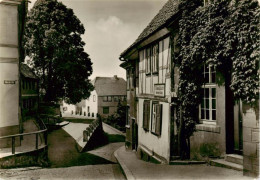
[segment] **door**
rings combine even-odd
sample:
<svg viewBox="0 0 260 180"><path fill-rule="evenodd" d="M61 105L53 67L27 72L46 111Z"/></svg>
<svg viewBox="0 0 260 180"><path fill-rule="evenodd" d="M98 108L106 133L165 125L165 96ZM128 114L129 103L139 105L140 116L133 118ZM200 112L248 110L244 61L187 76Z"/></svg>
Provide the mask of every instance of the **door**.
<svg viewBox="0 0 260 180"><path fill-rule="evenodd" d="M236 103L235 102L234 109L234 153L241 154L242 154L243 145L243 141L242 124L242 102L240 101Z"/></svg>

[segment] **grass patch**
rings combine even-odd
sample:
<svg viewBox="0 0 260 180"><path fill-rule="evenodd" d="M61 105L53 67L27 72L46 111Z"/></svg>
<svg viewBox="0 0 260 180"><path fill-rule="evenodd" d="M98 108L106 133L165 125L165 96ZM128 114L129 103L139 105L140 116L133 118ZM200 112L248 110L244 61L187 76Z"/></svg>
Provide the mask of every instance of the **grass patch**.
<svg viewBox="0 0 260 180"><path fill-rule="evenodd" d="M105 135L108 139L108 143L121 142L125 142L125 136L121 135L113 134L109 134L105 133Z"/></svg>

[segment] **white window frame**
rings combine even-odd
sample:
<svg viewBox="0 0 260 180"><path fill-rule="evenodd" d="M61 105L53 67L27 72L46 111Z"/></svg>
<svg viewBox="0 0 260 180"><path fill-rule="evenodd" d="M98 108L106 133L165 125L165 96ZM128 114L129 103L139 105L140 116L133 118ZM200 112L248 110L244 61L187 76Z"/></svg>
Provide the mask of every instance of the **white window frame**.
<svg viewBox="0 0 260 180"><path fill-rule="evenodd" d="M203 123L216 124L217 118L217 92L216 77L216 71L212 64L208 64L210 65L204 65L203 74L205 80L206 75L210 76L208 77L209 81L207 82L202 86L203 90L203 97L202 101L204 102L204 108L202 108L202 104L200 104L199 109L199 118ZM209 90L209 94L208 99L206 96L205 98L206 90L207 89ZM215 97L213 97L212 89L215 89ZM210 100L209 101L208 108L207 108L206 99ZM209 118L207 118L207 112L206 114L207 109L209 111ZM213 110L213 104L212 106L214 99L215 101L215 107ZM214 82L212 82L213 78L212 78L214 74L215 76L215 80ZM213 119L213 111L215 111L215 119ZM208 66L208 75L206 72L206 66ZM204 119L202 116L202 110L204 110ZM213 66L214 70L212 72L212 68Z"/></svg>

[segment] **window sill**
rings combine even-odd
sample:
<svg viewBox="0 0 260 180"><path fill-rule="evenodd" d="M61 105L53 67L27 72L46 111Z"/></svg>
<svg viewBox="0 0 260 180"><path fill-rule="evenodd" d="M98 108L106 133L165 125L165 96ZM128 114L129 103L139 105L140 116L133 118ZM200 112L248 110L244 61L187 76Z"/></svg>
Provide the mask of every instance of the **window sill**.
<svg viewBox="0 0 260 180"><path fill-rule="evenodd" d="M162 136L151 131L151 135L152 134L159 138Z"/></svg>
<svg viewBox="0 0 260 180"><path fill-rule="evenodd" d="M196 126L196 130L201 131L212 132L216 133L220 133L220 126L219 126L214 123L215 124L211 123L205 123L203 124L197 124Z"/></svg>
<svg viewBox="0 0 260 180"><path fill-rule="evenodd" d="M130 125L125 125L125 128L130 129Z"/></svg>

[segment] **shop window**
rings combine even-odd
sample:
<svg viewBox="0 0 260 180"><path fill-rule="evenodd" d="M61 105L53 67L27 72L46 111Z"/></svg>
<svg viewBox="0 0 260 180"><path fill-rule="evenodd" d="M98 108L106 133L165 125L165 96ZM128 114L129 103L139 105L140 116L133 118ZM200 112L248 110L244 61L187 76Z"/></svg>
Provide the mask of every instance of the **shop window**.
<svg viewBox="0 0 260 180"><path fill-rule="evenodd" d="M143 106L143 126L144 130L148 131L149 129L150 114L150 102L149 100L145 100Z"/></svg>

